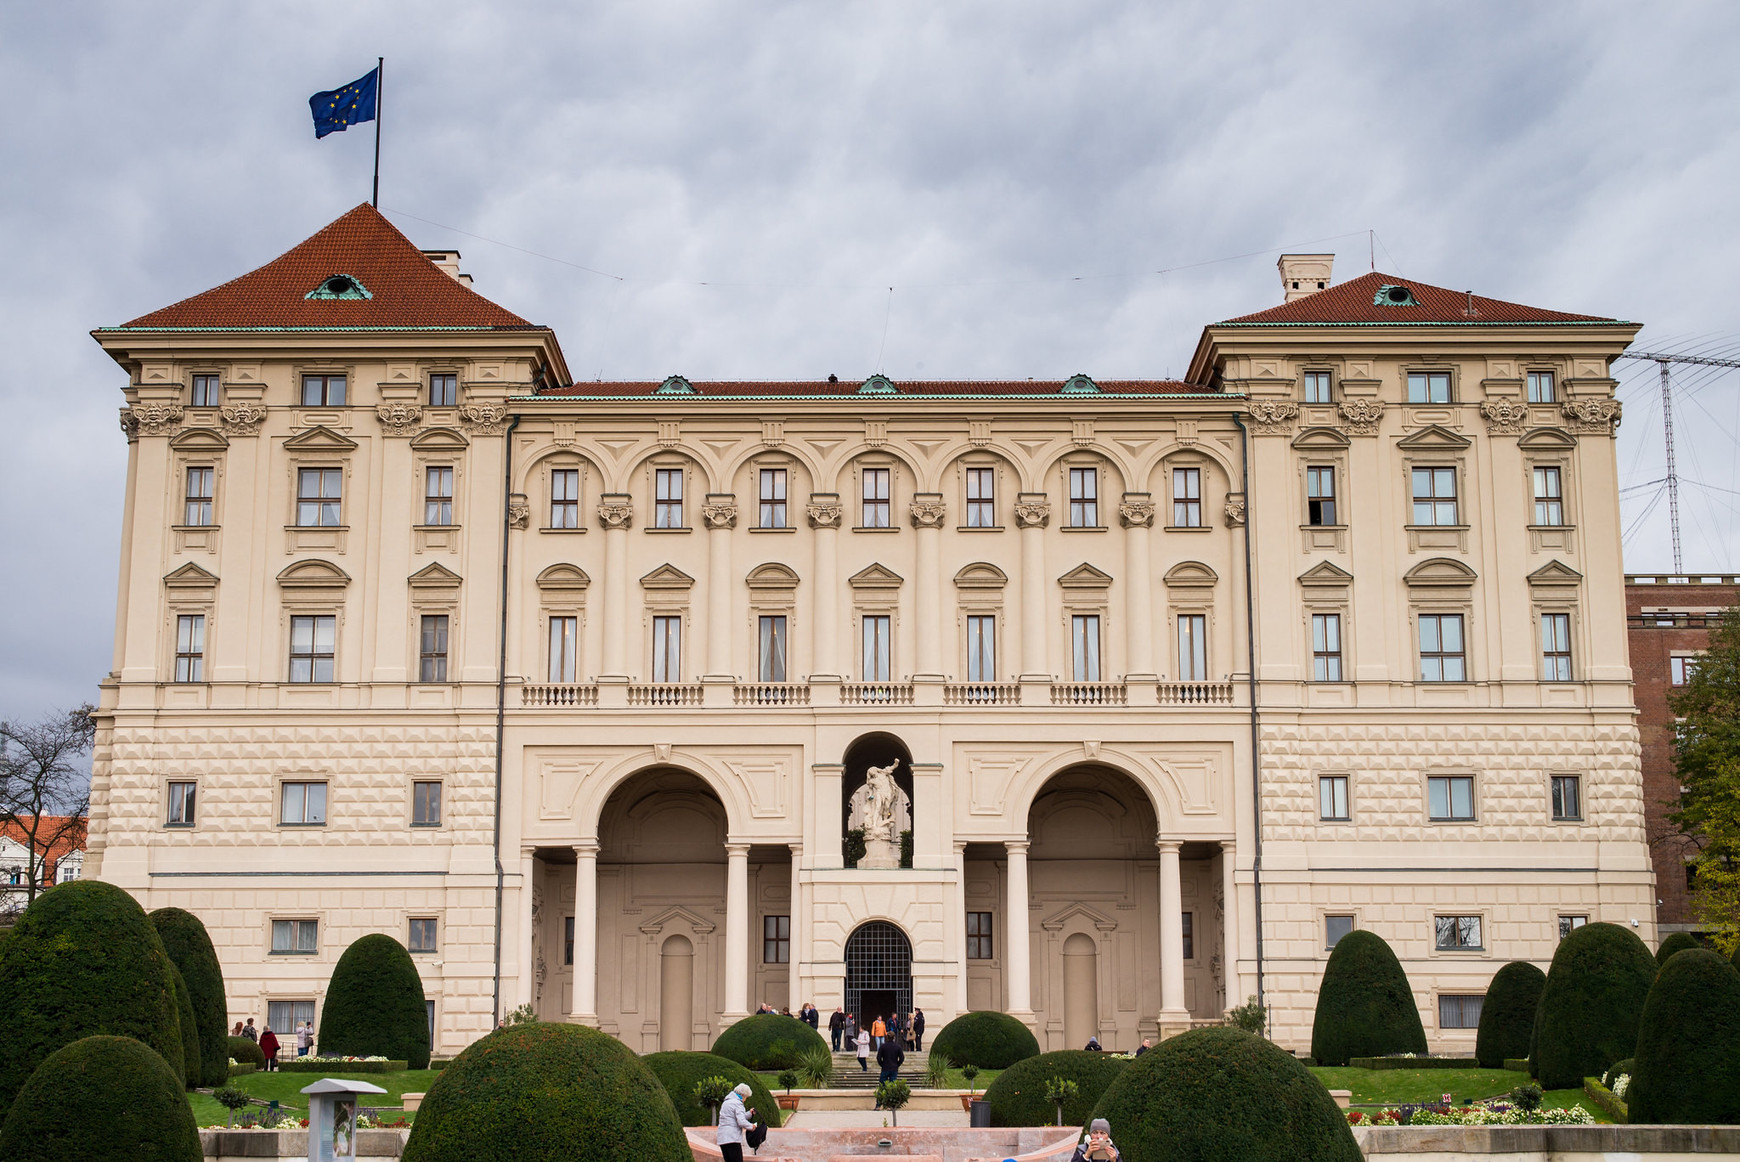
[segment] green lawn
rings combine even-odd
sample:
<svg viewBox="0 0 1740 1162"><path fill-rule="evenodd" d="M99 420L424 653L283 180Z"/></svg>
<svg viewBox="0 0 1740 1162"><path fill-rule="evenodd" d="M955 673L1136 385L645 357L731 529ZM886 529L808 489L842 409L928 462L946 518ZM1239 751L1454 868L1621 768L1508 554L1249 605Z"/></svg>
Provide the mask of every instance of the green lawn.
<svg viewBox="0 0 1740 1162"><path fill-rule="evenodd" d="M1315 1067L1310 1070L1329 1089L1349 1089L1354 1107L1394 1106L1407 1103L1437 1102L1444 1093L1451 1093L1454 1105L1461 1105L1464 1099L1482 1100L1499 1096L1530 1080L1526 1072L1480 1069L1365 1070L1348 1067ZM1581 1105L1600 1122L1609 1122L1610 1118L1578 1089L1550 1090L1544 1096L1543 1105L1548 1108L1568 1108Z"/></svg>
<svg viewBox="0 0 1740 1162"><path fill-rule="evenodd" d="M421 1070L376 1074L347 1073L257 1072L232 1079L232 1084L255 1097L266 1101L277 1100L285 1110L297 1110L297 1116L305 1115L309 1100L300 1090L325 1077L359 1081L382 1087L389 1092L385 1095L371 1095L363 1104L389 1106L399 1105L403 1092L427 1092L440 1072L431 1070ZM227 1111L209 1095L191 1094L190 1099L196 1122L200 1126L225 1125ZM257 1113L261 1107L249 1107Z"/></svg>

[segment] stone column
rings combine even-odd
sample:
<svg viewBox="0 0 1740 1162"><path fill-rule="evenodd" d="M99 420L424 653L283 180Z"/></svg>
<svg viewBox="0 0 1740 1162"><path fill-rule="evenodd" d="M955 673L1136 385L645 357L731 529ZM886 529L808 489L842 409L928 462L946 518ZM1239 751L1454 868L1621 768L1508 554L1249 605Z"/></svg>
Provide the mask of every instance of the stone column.
<svg viewBox="0 0 1740 1162"><path fill-rule="evenodd" d="M1006 841L1007 865L1007 893L1005 925L1006 997L1007 1011L1031 1024L1032 1013L1030 975L1028 879L1027 866L1028 839Z"/></svg>
<svg viewBox="0 0 1740 1162"><path fill-rule="evenodd" d="M955 1010L958 1015L968 1011L968 978L969 962L967 956L966 915L966 903L965 842L956 840L953 844L953 859L957 881L954 905L954 951L957 964L957 977L955 993Z"/></svg>
<svg viewBox="0 0 1740 1162"><path fill-rule="evenodd" d="M522 848L520 864L519 927L518 938L520 969L519 1004L534 1004L535 992L536 950L533 932L533 901L535 886L536 862L534 849Z"/></svg>
<svg viewBox="0 0 1740 1162"><path fill-rule="evenodd" d="M1239 937L1236 874L1236 845L1234 840L1223 840L1221 844L1221 861L1223 906L1222 929L1222 969L1226 992L1226 1008L1232 1008L1244 1003L1243 981L1238 971L1239 953Z"/></svg>
<svg viewBox="0 0 1740 1162"><path fill-rule="evenodd" d="M910 508L912 522L917 532L915 552L916 583L917 677L939 682L944 674L943 651L943 592L939 561L940 531L946 514L942 496L936 493L919 493L914 495Z"/></svg>
<svg viewBox="0 0 1740 1162"><path fill-rule="evenodd" d="M842 522L843 510L838 495L831 493L813 493L807 506L808 521L814 532L813 586L811 593L814 626L811 680L843 678L846 671L839 661L838 640L839 619L837 573L838 531Z"/></svg>
<svg viewBox="0 0 1740 1162"><path fill-rule="evenodd" d="M604 535L604 607L601 613L603 628L602 677L621 682L627 681L626 636L631 619L628 603L628 552L627 533L632 521L632 502L628 494L602 494L597 513Z"/></svg>
<svg viewBox="0 0 1740 1162"><path fill-rule="evenodd" d="M599 846L596 841L583 841L573 847L576 858L576 907L573 991L569 1020L596 1027L597 934L598 930L596 865Z"/></svg>
<svg viewBox="0 0 1740 1162"><path fill-rule="evenodd" d="M1160 864L1161 992L1160 1034L1163 1038L1188 1030L1190 1015L1185 1005L1180 854L1181 843L1177 841L1157 840Z"/></svg>
<svg viewBox="0 0 1740 1162"><path fill-rule="evenodd" d="M803 904L801 878L803 847L802 843L791 843L789 847L791 854L790 909L790 952L788 968L788 993L789 1003L795 1014L804 1001L812 998L802 994L805 985L801 966L806 957L807 922Z"/></svg>
<svg viewBox="0 0 1740 1162"><path fill-rule="evenodd" d="M734 494L710 494L706 497L701 509L704 526L707 530L708 568L707 642L704 681L730 681L734 671L731 662L731 601L732 587L731 564L731 536L738 517Z"/></svg>
<svg viewBox="0 0 1740 1162"><path fill-rule="evenodd" d="M1017 499L1015 510L1020 533L1021 563L1021 633L1020 678L1024 681L1050 680L1046 645L1046 587L1044 563L1044 531L1050 516L1050 502L1043 493L1020 493Z"/></svg>
<svg viewBox="0 0 1740 1162"><path fill-rule="evenodd" d="M750 906L748 882L748 860L750 844L728 841L726 848L728 858L725 969L724 1021L728 1024L748 1015L750 920Z"/></svg>
<svg viewBox="0 0 1740 1162"><path fill-rule="evenodd" d="M1153 649L1153 588L1151 580L1151 554L1150 539L1155 510L1151 496L1145 493L1126 493L1119 507L1120 519L1125 528L1125 571L1124 590L1128 648L1127 681L1157 681Z"/></svg>

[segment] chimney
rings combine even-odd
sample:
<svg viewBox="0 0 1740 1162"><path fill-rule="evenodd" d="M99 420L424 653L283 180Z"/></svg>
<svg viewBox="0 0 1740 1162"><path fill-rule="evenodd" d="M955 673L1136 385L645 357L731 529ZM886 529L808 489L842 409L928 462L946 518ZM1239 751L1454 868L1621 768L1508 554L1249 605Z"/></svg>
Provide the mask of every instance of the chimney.
<svg viewBox="0 0 1740 1162"><path fill-rule="evenodd" d="M457 250L423 250L423 255L444 272L463 285L470 286L472 282L471 276L460 273L459 264L461 256Z"/></svg>
<svg viewBox="0 0 1740 1162"><path fill-rule="evenodd" d="M1283 254L1277 263L1284 290L1284 302L1289 302L1324 289L1330 284L1334 254Z"/></svg>

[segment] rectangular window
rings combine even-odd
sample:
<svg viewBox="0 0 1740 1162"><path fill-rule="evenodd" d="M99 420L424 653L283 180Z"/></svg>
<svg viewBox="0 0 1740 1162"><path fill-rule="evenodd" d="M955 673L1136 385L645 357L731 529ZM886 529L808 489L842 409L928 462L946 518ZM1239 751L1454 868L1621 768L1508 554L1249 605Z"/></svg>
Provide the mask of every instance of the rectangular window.
<svg viewBox="0 0 1740 1162"><path fill-rule="evenodd" d="M1418 617L1419 631L1420 679L1424 682L1466 682L1466 664L1462 615L1435 615L1423 614Z"/></svg>
<svg viewBox="0 0 1740 1162"><path fill-rule="evenodd" d="M191 406L197 408L219 407L220 376L213 374L194 374L192 378Z"/></svg>
<svg viewBox="0 0 1740 1162"><path fill-rule="evenodd" d="M1572 680L1571 649L1569 638L1569 613L1543 613L1541 617L1542 680L1552 682L1567 682Z"/></svg>
<svg viewBox="0 0 1740 1162"><path fill-rule="evenodd" d="M1558 936L1561 941L1570 935L1572 931L1585 925L1588 921L1588 915L1559 915L1557 918Z"/></svg>
<svg viewBox="0 0 1740 1162"><path fill-rule="evenodd" d="M578 469L557 469L551 472L551 506L550 527L557 529L579 529L579 481L580 473Z"/></svg>
<svg viewBox="0 0 1740 1162"><path fill-rule="evenodd" d="M549 620L549 650L548 681L552 683L574 683L576 679L577 616L552 616Z"/></svg>
<svg viewBox="0 0 1740 1162"><path fill-rule="evenodd" d="M177 619L177 636L174 680L179 683L195 683L203 681L203 640L205 624L205 615L179 615Z"/></svg>
<svg viewBox="0 0 1740 1162"><path fill-rule="evenodd" d="M294 1031L304 1024L312 1025L314 1018L314 1002L310 1000L269 1000L267 1004L267 1023L276 1031L288 1031L291 1035L291 1044L294 1045ZM285 1052L286 1060L290 1054Z"/></svg>
<svg viewBox="0 0 1740 1162"><path fill-rule="evenodd" d="M1450 403L1450 377L1448 372L1420 372L1408 374L1408 403L1416 404Z"/></svg>
<svg viewBox="0 0 1740 1162"><path fill-rule="evenodd" d="M761 469L759 473L759 527L770 529L783 529L788 527L787 514L787 469Z"/></svg>
<svg viewBox="0 0 1740 1162"><path fill-rule="evenodd" d="M1200 468L1174 468L1172 475L1173 499L1173 526L1195 528L1202 527Z"/></svg>
<svg viewBox="0 0 1740 1162"><path fill-rule="evenodd" d="M1435 917L1435 945L1438 950L1483 950L1481 917L1477 915L1446 915Z"/></svg>
<svg viewBox="0 0 1740 1162"><path fill-rule="evenodd" d="M1564 519L1560 468L1553 466L1542 466L1533 468L1534 520L1535 525L1563 526Z"/></svg>
<svg viewBox="0 0 1740 1162"><path fill-rule="evenodd" d="M972 615L967 618L967 674L969 682L996 682L996 618L992 615Z"/></svg>
<svg viewBox="0 0 1740 1162"><path fill-rule="evenodd" d="M861 622L862 632L861 670L862 680L868 682L886 682L891 680L891 617L887 615L864 615Z"/></svg>
<svg viewBox="0 0 1740 1162"><path fill-rule="evenodd" d="M1097 492L1097 468L1069 468L1070 510L1070 527L1098 527Z"/></svg>
<svg viewBox="0 0 1740 1162"><path fill-rule="evenodd" d="M771 683L783 683L787 681L787 619L784 615L759 616L758 623L758 681Z"/></svg>
<svg viewBox="0 0 1740 1162"><path fill-rule="evenodd" d="M1308 504L1308 524L1315 526L1333 526L1337 524L1335 470L1334 466L1313 466L1306 469L1306 480Z"/></svg>
<svg viewBox="0 0 1740 1162"><path fill-rule="evenodd" d="M763 962L769 964L784 964L790 962L790 915L764 915L764 939Z"/></svg>
<svg viewBox="0 0 1740 1162"><path fill-rule="evenodd" d="M426 827L439 826L441 822L442 802L442 783L438 781L414 781L413 786L412 817L411 822L413 826Z"/></svg>
<svg viewBox="0 0 1740 1162"><path fill-rule="evenodd" d="M861 497L862 501L860 526L866 528L891 528L891 468L864 468L861 475Z"/></svg>
<svg viewBox="0 0 1740 1162"><path fill-rule="evenodd" d="M564 939L563 962L564 966L572 966L574 962L574 954L576 919L574 916L565 916L564 921Z"/></svg>
<svg viewBox="0 0 1740 1162"><path fill-rule="evenodd" d="M1100 645L1100 619L1098 615L1072 615L1072 646L1073 680L1077 682L1101 682Z"/></svg>
<svg viewBox="0 0 1740 1162"><path fill-rule="evenodd" d="M447 682L448 656L449 617L445 615L422 615L421 620L419 671L419 681L426 683Z"/></svg>
<svg viewBox="0 0 1740 1162"><path fill-rule="evenodd" d="M1351 915L1326 915L1325 920L1325 940L1327 949L1332 951L1341 938L1353 930L1355 917Z"/></svg>
<svg viewBox="0 0 1740 1162"><path fill-rule="evenodd" d="M684 473L682 469L656 469L655 474L655 528L674 529L684 527L683 501Z"/></svg>
<svg viewBox="0 0 1740 1162"><path fill-rule="evenodd" d="M1429 817L1431 821L1469 821L1474 819L1474 778L1470 776L1446 776L1428 778Z"/></svg>
<svg viewBox="0 0 1740 1162"><path fill-rule="evenodd" d="M454 471L451 466L427 466L426 471L424 524L431 526L448 526L453 524L453 483Z"/></svg>
<svg viewBox="0 0 1740 1162"><path fill-rule="evenodd" d="M1182 919L1183 959L1187 961L1195 960L1193 922L1194 916L1192 912L1183 912Z"/></svg>
<svg viewBox="0 0 1740 1162"><path fill-rule="evenodd" d="M286 782L281 784L280 823L294 825L322 825L326 823L327 783L323 781L315 782Z"/></svg>
<svg viewBox="0 0 1740 1162"><path fill-rule="evenodd" d="M658 616L653 618L653 681L657 683L679 682L681 671L681 638L682 620L680 616Z"/></svg>
<svg viewBox="0 0 1740 1162"><path fill-rule="evenodd" d="M1332 402L1331 395L1330 373L1325 371L1306 371L1303 378L1304 402L1315 404L1327 404Z"/></svg>
<svg viewBox="0 0 1740 1162"><path fill-rule="evenodd" d="M271 953L276 954L312 954L317 952L318 932L318 921L310 919L304 920L276 920L272 920L272 942Z"/></svg>
<svg viewBox="0 0 1740 1162"><path fill-rule="evenodd" d="M1682 687L1688 684L1689 678L1696 667L1696 659L1692 657L1676 656L1670 658L1670 684L1675 687Z"/></svg>
<svg viewBox="0 0 1740 1162"><path fill-rule="evenodd" d="M213 504L215 477L215 468L207 466L191 466L186 469L186 481L184 515L184 525L203 527L213 525Z"/></svg>
<svg viewBox="0 0 1740 1162"><path fill-rule="evenodd" d="M1177 616L1178 680L1190 682L1206 681L1208 673L1206 659L1206 616L1201 614Z"/></svg>
<svg viewBox="0 0 1740 1162"><path fill-rule="evenodd" d="M331 683L334 679L334 657L335 617L331 615L298 615L291 618L291 635L289 681L293 683Z"/></svg>
<svg viewBox="0 0 1740 1162"><path fill-rule="evenodd" d="M967 528L990 528L996 526L994 506L994 469L987 467L968 468L966 474Z"/></svg>
<svg viewBox="0 0 1740 1162"><path fill-rule="evenodd" d="M1583 818L1580 788L1580 775L1556 775L1551 777L1551 798L1552 818L1556 821L1579 821Z"/></svg>
<svg viewBox="0 0 1740 1162"><path fill-rule="evenodd" d="M967 913L967 957L971 960L989 960L994 958L993 929L993 913L988 911Z"/></svg>
<svg viewBox="0 0 1740 1162"><path fill-rule="evenodd" d="M342 375L303 375L302 380L301 405L307 407L335 407L344 406L346 399L346 377Z"/></svg>
<svg viewBox="0 0 1740 1162"><path fill-rule="evenodd" d="M1349 821L1349 777L1344 775L1319 777L1320 810L1320 819L1327 821Z"/></svg>
<svg viewBox="0 0 1740 1162"><path fill-rule="evenodd" d="M433 953L437 951L437 920L433 918L411 918L409 922L409 938L406 950L413 953Z"/></svg>
<svg viewBox="0 0 1740 1162"><path fill-rule="evenodd" d="M1456 485L1456 470L1451 467L1417 467L1412 469L1413 524L1427 526L1453 526L1459 524Z"/></svg>
<svg viewBox="0 0 1740 1162"><path fill-rule="evenodd" d="M1554 373L1550 371L1532 371L1527 374L1527 385L1528 403L1549 403L1556 402L1556 387Z"/></svg>
<svg viewBox="0 0 1740 1162"><path fill-rule="evenodd" d="M1484 994L1441 994L1438 999L1440 1029L1478 1029Z"/></svg>
<svg viewBox="0 0 1740 1162"><path fill-rule="evenodd" d="M457 375L453 373L431 373L429 381L429 404L433 407L451 407L457 404Z"/></svg>
<svg viewBox="0 0 1740 1162"><path fill-rule="evenodd" d="M335 527L341 525L342 470L337 468L300 468L298 472L297 513L296 524L301 527Z"/></svg>
<svg viewBox="0 0 1740 1162"><path fill-rule="evenodd" d="M1313 614L1311 618L1313 659L1313 680L1319 682L1340 682L1344 680L1343 674L1340 614Z"/></svg>
<svg viewBox="0 0 1740 1162"><path fill-rule="evenodd" d="M193 782L169 782L168 787L168 804L166 824L173 826L193 826L196 820L196 802L197 784Z"/></svg>

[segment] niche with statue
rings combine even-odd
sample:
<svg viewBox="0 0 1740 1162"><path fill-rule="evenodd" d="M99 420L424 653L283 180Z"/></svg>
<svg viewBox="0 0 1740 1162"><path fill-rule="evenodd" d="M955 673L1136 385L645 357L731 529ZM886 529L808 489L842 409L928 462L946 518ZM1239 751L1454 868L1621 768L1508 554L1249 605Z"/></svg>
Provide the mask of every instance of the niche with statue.
<svg viewBox="0 0 1740 1162"><path fill-rule="evenodd" d="M892 735L877 733L859 738L847 750L844 762L843 781L844 836L843 851L845 866L869 869L912 867L912 767L910 754L904 744Z"/></svg>

